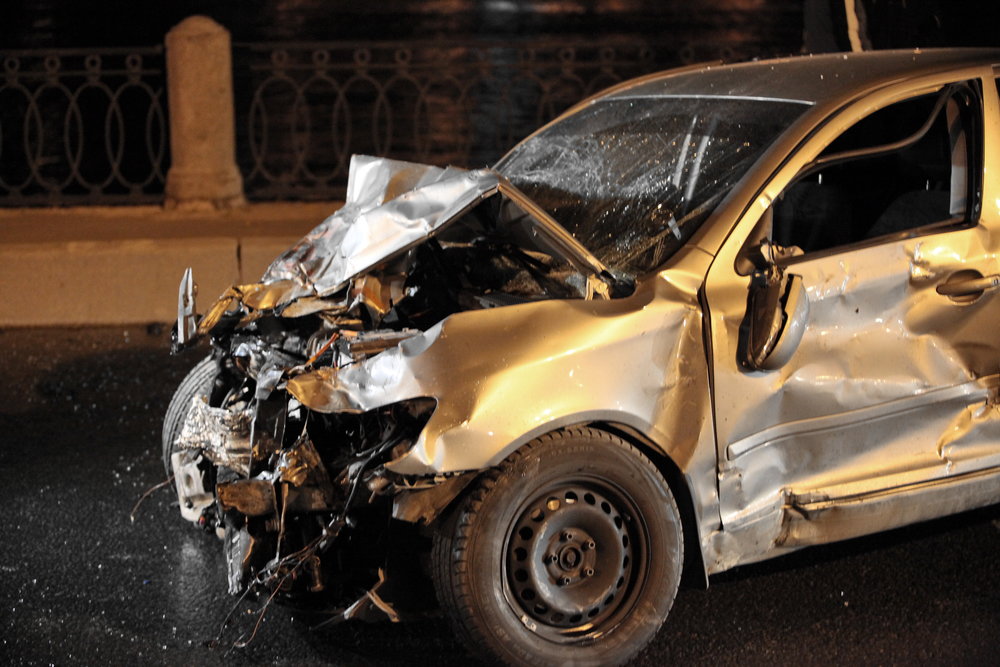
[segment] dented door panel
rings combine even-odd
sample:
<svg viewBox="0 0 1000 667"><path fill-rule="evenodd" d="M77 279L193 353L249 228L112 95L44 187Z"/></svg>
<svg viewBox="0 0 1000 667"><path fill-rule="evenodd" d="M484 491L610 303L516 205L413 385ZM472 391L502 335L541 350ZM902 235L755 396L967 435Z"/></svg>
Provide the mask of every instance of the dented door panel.
<svg viewBox="0 0 1000 667"><path fill-rule="evenodd" d="M705 283L711 319L718 444L721 518L724 534L716 537L717 569L757 560L800 546L847 538L977 506L1000 496L1000 413L997 409L1000 357L996 328L1000 320L1000 294L990 288L969 296L941 294L937 288L968 276L990 276L1000 268L1000 237L995 210L986 209L977 223L969 228L934 231L781 261L785 270L801 276L809 299L808 321L800 343L786 365L771 371L750 371L737 366L736 333L745 313L748 278L737 275L735 259L744 235L722 248ZM772 201L766 197L757 202L738 229L749 231ZM797 168L792 163L770 188L779 192ZM995 127L987 122L986 135L994 138ZM996 184L986 184L987 197Z"/></svg>

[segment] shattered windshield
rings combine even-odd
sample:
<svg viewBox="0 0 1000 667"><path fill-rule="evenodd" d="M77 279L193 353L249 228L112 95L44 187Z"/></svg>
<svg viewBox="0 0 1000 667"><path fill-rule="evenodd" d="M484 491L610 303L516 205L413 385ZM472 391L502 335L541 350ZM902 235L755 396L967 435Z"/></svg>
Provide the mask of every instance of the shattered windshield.
<svg viewBox="0 0 1000 667"><path fill-rule="evenodd" d="M601 261L616 271L634 276L650 271L674 253L691 235L780 132L805 111L809 104L797 101L704 96L696 97L656 96L600 100L520 144L497 164L496 169L551 215Z"/></svg>

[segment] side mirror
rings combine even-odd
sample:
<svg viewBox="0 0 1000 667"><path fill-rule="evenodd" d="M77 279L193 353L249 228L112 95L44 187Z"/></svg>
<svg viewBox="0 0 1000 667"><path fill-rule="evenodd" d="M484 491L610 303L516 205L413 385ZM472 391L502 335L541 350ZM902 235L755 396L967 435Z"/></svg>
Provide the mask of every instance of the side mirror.
<svg viewBox="0 0 1000 667"><path fill-rule="evenodd" d="M747 370L775 370L783 366L789 360L801 341L808 320L809 308L808 297L800 276L786 273L777 265L769 264L766 268L754 272L749 286L746 313L741 324L737 354L740 365Z"/></svg>
<svg viewBox="0 0 1000 667"><path fill-rule="evenodd" d="M749 275L754 273L767 271L773 262L773 250L775 247L766 237L755 243L745 246L737 256L736 265L737 272L741 275Z"/></svg>

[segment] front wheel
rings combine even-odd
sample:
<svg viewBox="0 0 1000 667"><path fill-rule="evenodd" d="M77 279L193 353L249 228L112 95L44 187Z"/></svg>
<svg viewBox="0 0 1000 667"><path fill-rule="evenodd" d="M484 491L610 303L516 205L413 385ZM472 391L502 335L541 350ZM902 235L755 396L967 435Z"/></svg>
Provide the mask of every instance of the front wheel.
<svg viewBox="0 0 1000 667"><path fill-rule="evenodd" d="M433 552L435 583L442 606L471 649L510 664L617 664L626 661L645 646L665 620L676 594L684 559L680 515L668 485L653 464L626 441L597 429L573 428L546 435L521 448L484 476L437 532Z"/></svg>

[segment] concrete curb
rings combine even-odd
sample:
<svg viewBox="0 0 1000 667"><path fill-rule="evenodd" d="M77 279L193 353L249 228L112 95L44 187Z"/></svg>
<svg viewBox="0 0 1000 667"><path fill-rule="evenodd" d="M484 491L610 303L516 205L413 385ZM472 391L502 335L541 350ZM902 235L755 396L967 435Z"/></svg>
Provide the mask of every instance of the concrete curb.
<svg viewBox="0 0 1000 667"><path fill-rule="evenodd" d="M235 211L187 215L153 209L115 209L109 213L77 208L75 218L64 209L24 211L18 217L9 210L0 213L0 327L71 325L128 324L173 321L176 317L178 283L185 268L191 266L199 289L199 306L204 310L228 285L255 282L273 259L340 205L335 203L267 205L255 211L253 206ZM58 218L82 220L74 229L59 228ZM80 239L89 230L98 240Z"/></svg>

